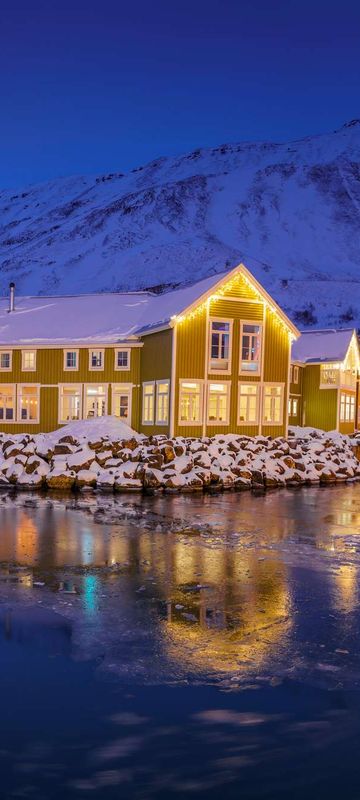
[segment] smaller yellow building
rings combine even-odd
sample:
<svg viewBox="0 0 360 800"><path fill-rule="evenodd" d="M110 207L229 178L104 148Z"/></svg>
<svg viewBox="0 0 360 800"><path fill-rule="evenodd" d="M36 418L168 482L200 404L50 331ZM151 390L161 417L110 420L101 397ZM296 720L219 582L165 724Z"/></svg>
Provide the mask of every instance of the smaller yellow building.
<svg viewBox="0 0 360 800"><path fill-rule="evenodd" d="M303 332L300 337L293 345L290 377L289 424L315 427L325 430L338 430L343 433L353 433L358 424L359 414L359 401L358 380L360 365L359 343L355 329L346 329L334 330L327 330Z"/></svg>

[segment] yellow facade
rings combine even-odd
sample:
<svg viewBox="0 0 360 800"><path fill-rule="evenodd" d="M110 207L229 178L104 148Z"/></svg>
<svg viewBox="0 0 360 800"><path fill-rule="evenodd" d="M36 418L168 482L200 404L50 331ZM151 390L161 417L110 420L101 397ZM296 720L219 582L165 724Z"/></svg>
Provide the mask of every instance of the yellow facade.
<svg viewBox="0 0 360 800"><path fill-rule="evenodd" d="M183 311L164 324L132 335L131 340L104 345L96 343L34 346L28 358L20 345L0 347L0 427L10 433L50 431L71 420L114 413L124 419L136 430L148 435L158 434L197 437L230 433L272 436L286 435L288 422L289 378L291 340L299 333L246 269L240 266L221 282L214 281L214 289L201 296ZM119 366L117 354L119 350L128 352L127 367ZM75 354L67 361L68 352ZM34 365L25 367L34 358Z"/></svg>

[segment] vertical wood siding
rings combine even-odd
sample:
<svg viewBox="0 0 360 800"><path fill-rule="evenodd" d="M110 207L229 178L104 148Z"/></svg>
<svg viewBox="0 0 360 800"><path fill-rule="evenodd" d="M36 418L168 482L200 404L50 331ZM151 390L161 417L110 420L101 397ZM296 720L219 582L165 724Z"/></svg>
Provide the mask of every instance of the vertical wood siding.
<svg viewBox="0 0 360 800"><path fill-rule="evenodd" d="M135 428L146 435L164 434L169 435L169 425L142 425L142 382L162 380L171 380L172 346L172 330L164 330L143 337L143 345L141 357L140 372L140 381L138 411L138 424ZM169 415L170 413L170 401L169 403Z"/></svg>
<svg viewBox="0 0 360 800"><path fill-rule="evenodd" d="M320 381L320 365L309 365L304 368L303 383L303 402L305 421L305 425L323 429L324 431L335 430L337 423L337 415L338 393L337 389L319 389Z"/></svg>
<svg viewBox="0 0 360 800"><path fill-rule="evenodd" d="M138 386L140 378L140 347L130 348L130 369L125 371L115 370L115 347L104 348L104 370L89 370L89 348L79 348L79 369L75 371L69 370L64 370L64 348L45 348L37 350L36 363L36 370L32 372L22 370L22 349L12 349L12 371L0 371L0 384L41 384L40 399L40 423L29 424L19 423L6 423L0 422L0 428L10 433L22 431L29 432L50 431L58 427L58 384L114 384L130 383ZM132 402L132 418L131 423L134 428L138 421L138 391L134 387ZM109 385L108 392L108 413L112 413L111 402L111 386ZM75 345L69 345L67 349L77 349ZM97 349L95 344L91 349Z"/></svg>

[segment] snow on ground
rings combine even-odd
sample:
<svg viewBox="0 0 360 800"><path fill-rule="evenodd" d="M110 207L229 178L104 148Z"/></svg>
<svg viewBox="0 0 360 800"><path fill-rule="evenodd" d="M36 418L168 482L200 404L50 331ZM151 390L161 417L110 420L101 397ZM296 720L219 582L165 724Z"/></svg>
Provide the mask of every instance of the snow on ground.
<svg viewBox="0 0 360 800"><path fill-rule="evenodd" d="M198 439L178 437L169 440L164 434L147 438L138 434L122 422L113 417L105 417L94 420L75 422L49 434L14 434L0 433L0 487L15 486L19 488L82 489L96 489L105 491L170 492L222 491L231 489L244 490L251 489L262 491L266 489L316 484L331 484L360 479L360 465L354 453L351 439L336 432L326 433L312 429L292 428L288 439L259 436L252 438L242 435L228 434Z"/></svg>

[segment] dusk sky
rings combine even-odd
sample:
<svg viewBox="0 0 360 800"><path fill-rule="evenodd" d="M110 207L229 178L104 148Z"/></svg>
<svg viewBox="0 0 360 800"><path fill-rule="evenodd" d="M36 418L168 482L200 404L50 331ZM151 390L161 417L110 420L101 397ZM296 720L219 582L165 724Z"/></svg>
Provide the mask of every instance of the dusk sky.
<svg viewBox="0 0 360 800"><path fill-rule="evenodd" d="M50 0L15 0L0 5L0 188L50 179L61 175L125 171L161 155L172 155L202 147L243 140L284 140L332 130L360 114L360 4L356 1L307 0L222 0L181 0L135 0L125 3L120 0L54 1Z"/></svg>

